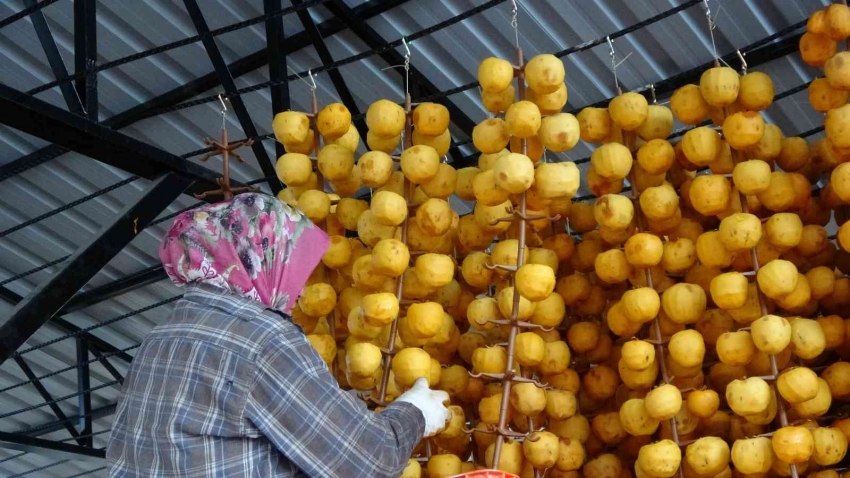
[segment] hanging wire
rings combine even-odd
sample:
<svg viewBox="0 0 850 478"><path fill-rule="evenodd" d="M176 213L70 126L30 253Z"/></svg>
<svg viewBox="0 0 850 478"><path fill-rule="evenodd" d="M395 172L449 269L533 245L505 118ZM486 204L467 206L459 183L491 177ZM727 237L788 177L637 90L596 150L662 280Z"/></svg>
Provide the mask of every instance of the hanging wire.
<svg viewBox="0 0 850 478"><path fill-rule="evenodd" d="M741 75L743 76L747 74L748 65L745 59L745 53L741 52L741 50L737 50L737 55L741 63Z"/></svg>
<svg viewBox="0 0 850 478"><path fill-rule="evenodd" d="M0 21L0 29L18 20L30 15L34 12L42 9L52 4L57 2L59 0L42 0L14 14L7 17Z"/></svg>
<svg viewBox="0 0 850 478"><path fill-rule="evenodd" d="M512 4L512 18L510 23L515 35L515 47L519 48L518 20L518 7L517 0L511 0Z"/></svg>
<svg viewBox="0 0 850 478"><path fill-rule="evenodd" d="M220 131L224 131L226 128L227 108L225 103L226 97L222 98L222 94L218 94L218 99L222 107L220 114L221 116L222 122Z"/></svg>
<svg viewBox="0 0 850 478"><path fill-rule="evenodd" d="M712 46L712 50L714 57L716 61L720 61L717 50L714 33L716 26L715 20L712 16L711 10L709 4L709 0L703 0L705 7L705 13L708 25L709 32Z"/></svg>
<svg viewBox="0 0 850 478"><path fill-rule="evenodd" d="M613 75L616 95L619 94L621 90L619 83L617 74L617 70L616 55L612 39L608 35L607 40L609 48L609 54L611 61L611 67Z"/></svg>

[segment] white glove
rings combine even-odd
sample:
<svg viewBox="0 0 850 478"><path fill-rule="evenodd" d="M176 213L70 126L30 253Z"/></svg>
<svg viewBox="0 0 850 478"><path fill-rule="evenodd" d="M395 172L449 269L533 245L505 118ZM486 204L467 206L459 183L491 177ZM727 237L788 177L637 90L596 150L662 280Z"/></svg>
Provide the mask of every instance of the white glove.
<svg viewBox="0 0 850 478"><path fill-rule="evenodd" d="M451 419L451 413L443 403L449 403L449 395L444 391L433 391L429 389L428 382L426 378L419 378L415 382L412 388L398 397L395 401L408 403L419 409L423 415L425 420L425 426L424 437L432 436L444 428Z"/></svg>

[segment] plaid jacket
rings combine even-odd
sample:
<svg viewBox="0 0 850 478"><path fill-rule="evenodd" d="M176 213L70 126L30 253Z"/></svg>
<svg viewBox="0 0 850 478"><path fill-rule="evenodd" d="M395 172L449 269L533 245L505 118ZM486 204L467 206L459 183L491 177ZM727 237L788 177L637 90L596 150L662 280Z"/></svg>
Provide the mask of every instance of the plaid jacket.
<svg viewBox="0 0 850 478"><path fill-rule="evenodd" d="M424 432L424 420L420 411L408 403L393 404L380 413L372 413L357 398L339 388L324 363L306 339L300 327L248 299L227 295L203 286L190 286L177 304L170 321L150 332L136 355L124 385L107 449L110 477L343 477L396 478L402 472L412 451Z"/></svg>

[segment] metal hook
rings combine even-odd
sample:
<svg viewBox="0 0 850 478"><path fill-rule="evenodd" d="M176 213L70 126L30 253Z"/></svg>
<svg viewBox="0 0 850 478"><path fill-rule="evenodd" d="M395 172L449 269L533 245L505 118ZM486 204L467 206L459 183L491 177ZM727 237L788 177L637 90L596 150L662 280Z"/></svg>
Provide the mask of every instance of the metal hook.
<svg viewBox="0 0 850 478"><path fill-rule="evenodd" d="M222 95L221 93L219 94L218 95L218 99L220 102L222 106L222 111L226 113L227 109L224 99L226 99L226 96L223 100Z"/></svg>
<svg viewBox="0 0 850 478"><path fill-rule="evenodd" d="M411 52L408 44L405 37L401 37L403 38L401 39L406 51L406 56L409 57L411 56Z"/></svg>
<svg viewBox="0 0 850 478"><path fill-rule="evenodd" d="M741 67L742 75L746 75L748 67L747 63L745 59L745 53L741 52L741 50L737 50L736 53L738 57L741 62Z"/></svg>
<svg viewBox="0 0 850 478"><path fill-rule="evenodd" d="M311 88L312 90L316 90L317 88L315 81L314 76L312 72L312 69L308 69L308 75L310 79L311 83Z"/></svg>
<svg viewBox="0 0 850 478"><path fill-rule="evenodd" d="M226 126L227 108L225 103L226 97L223 98L221 92L218 96L218 100L220 101L222 108L221 112L220 112L222 120L221 129L223 132L226 128Z"/></svg>
<svg viewBox="0 0 850 478"><path fill-rule="evenodd" d="M614 47L614 40L610 36L606 36L606 39L609 46L609 55L611 59L612 72L614 77L615 88L616 94L620 94L621 90L619 84L617 72L618 63L616 61L616 53Z"/></svg>
<svg viewBox="0 0 850 478"><path fill-rule="evenodd" d="M650 88L652 102L653 104L657 104L657 100L656 96L655 85L651 83Z"/></svg>

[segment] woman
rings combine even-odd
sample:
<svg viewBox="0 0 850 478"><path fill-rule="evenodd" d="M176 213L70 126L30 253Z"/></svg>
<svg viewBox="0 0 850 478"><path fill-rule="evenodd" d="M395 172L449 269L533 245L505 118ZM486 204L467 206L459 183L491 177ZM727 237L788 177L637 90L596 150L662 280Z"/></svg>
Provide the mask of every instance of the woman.
<svg viewBox="0 0 850 478"><path fill-rule="evenodd" d="M185 296L177 304L168 322L154 329L143 341L126 378L107 449L111 477L167 476L172 477L346 477L395 478L402 472L417 441L440 430L450 416L442 402L449 400L445 392L430 391L424 378L380 413L372 413L357 398L339 389L326 366L288 315L304 285L329 246L328 236L303 216L273 197L253 193L238 195L232 200L178 215L159 252L166 272L176 284L186 286Z"/></svg>

